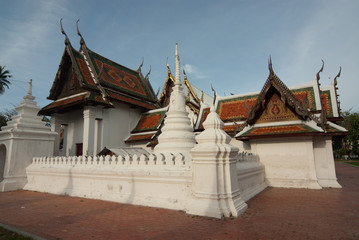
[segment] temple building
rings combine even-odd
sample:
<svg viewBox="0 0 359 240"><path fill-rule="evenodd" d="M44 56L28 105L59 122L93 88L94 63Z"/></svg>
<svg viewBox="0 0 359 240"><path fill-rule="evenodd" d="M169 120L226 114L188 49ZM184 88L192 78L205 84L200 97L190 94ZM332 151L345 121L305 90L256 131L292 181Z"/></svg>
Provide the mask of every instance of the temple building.
<svg viewBox="0 0 359 240"><path fill-rule="evenodd" d="M77 27L80 38L80 49L75 51L61 25L61 30L65 37L65 48L48 99L53 101L37 113L51 117L51 130L41 130L43 135L50 136L39 140L44 146L38 154L32 151L25 163L14 164L22 159L12 159L7 155L8 143L2 144L0 135L0 182L19 178L10 174L11 167L22 166L12 172L21 172L22 181L0 191L22 189L102 199L127 203L181 210L191 214L215 217L240 215L247 207L246 202L268 186L320 189L324 187L340 187L336 177L332 147L332 138L344 136L348 131L337 124L342 120L337 91L337 81L340 71L329 86L321 87L319 80L325 62L312 81L297 87L288 87L274 72L271 58L268 63L269 74L261 91L254 93L245 93L219 97L215 91L213 97L192 84L184 70L182 82L177 44L175 54L176 72L174 77L167 62L168 73L161 93L155 94L150 83L149 72L144 76L141 70L143 63L135 70L131 69L106 58L88 48ZM50 153L43 151L50 147L54 149ZM33 98L29 93L26 99Z"/></svg>

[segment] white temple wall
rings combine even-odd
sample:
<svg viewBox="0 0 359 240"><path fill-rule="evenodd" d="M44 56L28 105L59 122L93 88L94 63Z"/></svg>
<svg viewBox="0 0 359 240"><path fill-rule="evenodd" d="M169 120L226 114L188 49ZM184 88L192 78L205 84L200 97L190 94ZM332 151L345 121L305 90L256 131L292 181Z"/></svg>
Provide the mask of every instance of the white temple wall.
<svg viewBox="0 0 359 240"><path fill-rule="evenodd" d="M65 125L65 129L64 148L61 150L59 149L60 141L59 142L60 134L57 137L54 148L54 154L58 156L72 156L76 155L76 144L81 143L85 145L87 140L86 151L82 152L84 154L88 153L90 155L96 154L106 146L125 147L124 139L126 139L139 120L141 113L139 108L132 108L124 104L116 104L115 108L104 109L100 106L94 107L86 107L85 109L77 110L61 114L56 114L52 116L52 130L56 132L60 133L60 126ZM85 129L88 129L88 133L84 134ZM86 116L90 120L84 120Z"/></svg>
<svg viewBox="0 0 359 240"><path fill-rule="evenodd" d="M57 114L53 115L51 120L52 124L52 130L58 133L55 143L54 150L54 155L61 156L69 156L76 155L76 143L83 143L83 110L75 110L67 113ZM65 125L65 129L64 142L63 149L60 149L60 129L61 125Z"/></svg>
<svg viewBox="0 0 359 240"><path fill-rule="evenodd" d="M319 184L323 187L341 188L340 184L337 181L335 169L334 158L332 148L332 142L331 137L316 137L313 142L314 150L315 162L316 172Z"/></svg>
<svg viewBox="0 0 359 240"><path fill-rule="evenodd" d="M239 156L239 160L236 164L237 170L237 177L242 199L245 201L247 201L265 189L267 185L265 178L265 169L262 163L259 162L258 156L254 155L240 154Z"/></svg>
<svg viewBox="0 0 359 240"><path fill-rule="evenodd" d="M50 156L52 155L54 137L50 134L46 136L45 134L41 133L41 135L34 132L27 133L23 132L18 133L5 133L0 136L0 175L0 191L8 191L22 189L26 182L27 177L26 174L26 169L31 163L31 158L38 154L42 154Z"/></svg>
<svg viewBox="0 0 359 240"><path fill-rule="evenodd" d="M98 158L93 159L80 157L70 157L34 158L33 162L27 169L28 182L24 189L28 190L82 197L98 199L138 205L157 207L180 210L185 210L186 202L188 198L189 190L192 181L191 172L188 167L184 165L183 156L165 157L159 154L156 162L153 157L147 158L143 155L138 157L134 156Z"/></svg>
<svg viewBox="0 0 359 240"><path fill-rule="evenodd" d="M84 126L83 115L83 110L78 110L80 111L76 111L66 114L66 119L68 119L67 134L66 144L67 143L65 154L67 156L76 155L76 144L81 143L83 143L83 130Z"/></svg>
<svg viewBox="0 0 359 240"><path fill-rule="evenodd" d="M251 152L251 146L249 142L250 141L241 141L234 139L236 138L231 138L230 144L239 148L239 152Z"/></svg>
<svg viewBox="0 0 359 240"><path fill-rule="evenodd" d="M313 141L312 137L292 137L290 138L274 138L251 140L251 144L252 152L259 156L259 160L264 166L266 179L269 186L278 187L308 188L315 189L320 189L321 187L318 183L314 159Z"/></svg>
<svg viewBox="0 0 359 240"><path fill-rule="evenodd" d="M107 146L122 147L126 147L124 140L127 139L130 133L137 123L141 115L141 110L138 108L132 108L124 104L117 103L114 108L104 109L103 116L103 144L100 149Z"/></svg>

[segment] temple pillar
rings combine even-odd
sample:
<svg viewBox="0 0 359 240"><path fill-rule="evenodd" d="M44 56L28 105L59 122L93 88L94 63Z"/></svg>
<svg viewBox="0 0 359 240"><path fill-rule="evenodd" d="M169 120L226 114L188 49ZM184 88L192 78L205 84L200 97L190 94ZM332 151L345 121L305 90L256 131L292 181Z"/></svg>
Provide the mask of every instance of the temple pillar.
<svg viewBox="0 0 359 240"><path fill-rule="evenodd" d="M55 138L54 144L54 148L53 152L54 156L59 156L60 151L59 153L60 138L61 124L62 124L59 116L55 114L51 116L51 131L54 132L58 133L58 134Z"/></svg>
<svg viewBox="0 0 359 240"><path fill-rule="evenodd" d="M83 155L89 156L94 154L94 146L95 128L96 108L91 106L87 106L84 108L83 115L84 120L83 129Z"/></svg>

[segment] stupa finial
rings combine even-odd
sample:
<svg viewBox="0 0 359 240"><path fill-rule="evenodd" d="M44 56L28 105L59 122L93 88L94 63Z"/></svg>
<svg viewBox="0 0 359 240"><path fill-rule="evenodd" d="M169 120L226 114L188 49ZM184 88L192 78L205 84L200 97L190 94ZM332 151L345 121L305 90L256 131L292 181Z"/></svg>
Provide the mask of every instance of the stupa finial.
<svg viewBox="0 0 359 240"><path fill-rule="evenodd" d="M27 95L30 96L32 96L32 79L30 79L29 84Z"/></svg>
<svg viewBox="0 0 359 240"><path fill-rule="evenodd" d="M175 59L176 67L175 79L175 83L176 85L180 85L181 84L180 73L180 61L178 53L178 43L176 43Z"/></svg>

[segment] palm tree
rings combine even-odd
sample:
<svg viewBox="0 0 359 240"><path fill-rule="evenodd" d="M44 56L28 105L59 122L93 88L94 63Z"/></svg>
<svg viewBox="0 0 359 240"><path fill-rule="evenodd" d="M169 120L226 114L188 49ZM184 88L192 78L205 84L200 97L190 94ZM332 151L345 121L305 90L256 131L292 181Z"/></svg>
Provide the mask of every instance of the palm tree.
<svg viewBox="0 0 359 240"><path fill-rule="evenodd" d="M5 92L5 88L6 86L9 90L9 85L11 84L9 80L12 76L9 71L5 69L5 66L0 66L0 95L4 93Z"/></svg>

